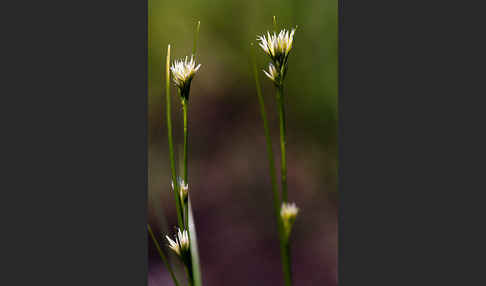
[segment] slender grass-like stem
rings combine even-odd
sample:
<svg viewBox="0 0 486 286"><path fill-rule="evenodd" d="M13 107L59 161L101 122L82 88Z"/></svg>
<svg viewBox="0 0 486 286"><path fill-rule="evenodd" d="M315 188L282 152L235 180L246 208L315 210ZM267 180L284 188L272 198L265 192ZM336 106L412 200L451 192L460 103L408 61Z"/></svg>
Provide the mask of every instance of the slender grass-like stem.
<svg viewBox="0 0 486 286"><path fill-rule="evenodd" d="M185 205L184 210L184 221L186 229L188 229L188 222L189 224L188 219L189 215L188 213L188 209L187 205ZM190 234L189 235L190 237Z"/></svg>
<svg viewBox="0 0 486 286"><path fill-rule="evenodd" d="M267 148L267 152L269 164L269 170L272 188L273 192L274 210L277 221L278 236L279 240L283 272L285 284L287 286L291 285L290 253L288 250L288 243L284 236L282 221L280 215L280 211L281 201L279 197L276 180L274 158L272 147L271 138L269 130L265 106L260 84L257 70L255 50L253 48L253 43L251 43L251 59L253 72L260 109L260 113L262 118Z"/></svg>
<svg viewBox="0 0 486 286"><path fill-rule="evenodd" d="M190 286L202 286L201 272L200 268L199 255L197 243L196 231L193 216L189 193L185 205L185 224L187 228L190 242L190 263L187 267L187 272L189 279ZM189 94L186 94L183 98L182 102L183 108L184 136L183 170L183 178L185 183L189 185L188 174L188 102ZM194 35L193 55L196 59L198 36L200 28L200 21L198 21Z"/></svg>
<svg viewBox="0 0 486 286"><path fill-rule="evenodd" d="M283 92L283 86L281 83L277 88L277 99L279 114L280 141L281 151L281 178L282 198L282 202L287 202L287 175L286 152L286 131L285 112L285 108ZM284 275L285 286L291 286L292 282L290 250L289 238L282 237L281 251L282 255L282 263Z"/></svg>
<svg viewBox="0 0 486 286"><path fill-rule="evenodd" d="M147 228L150 235L162 260L169 272L176 286L179 286L179 284L174 273L170 264L167 259L167 258L160 247L160 246L149 224L147 224Z"/></svg>
<svg viewBox="0 0 486 286"><path fill-rule="evenodd" d="M190 245L191 256L192 270L192 274L191 272L193 278L194 286L202 286L202 282L201 271L198 248L196 230L193 214L191 202L190 198L188 197L187 207L188 209L188 215L189 219L188 222Z"/></svg>
<svg viewBox="0 0 486 286"><path fill-rule="evenodd" d="M281 151L281 178L282 198L282 202L287 202L287 177L286 154L286 131L285 114L285 110L283 92L283 85L279 85L277 88L277 100L279 112L280 141ZM282 265L283 269L285 286L291 286L292 284L291 264L290 249L289 238L285 236L282 231L281 236L281 245Z"/></svg>
<svg viewBox="0 0 486 286"><path fill-rule="evenodd" d="M178 222L180 228L183 229L183 220L182 215L181 204L179 196L179 186L176 175L175 163L173 143L172 134L171 106L170 89L170 45L168 45L167 55L166 62L166 108L167 122L168 138L170 157L170 163L172 175L172 180L174 187L174 195L175 199Z"/></svg>
<svg viewBox="0 0 486 286"><path fill-rule="evenodd" d="M185 99L182 100L183 114L184 138L183 157L183 179L186 184L188 184L188 101ZM188 228L188 207L186 204L184 207L184 224L186 228L187 230Z"/></svg>
<svg viewBox="0 0 486 286"><path fill-rule="evenodd" d="M194 41L193 48L192 52L194 56L194 59L196 59L196 55L197 47L198 38L200 27L200 22L199 20L196 26L194 37Z"/></svg>
<svg viewBox="0 0 486 286"><path fill-rule="evenodd" d="M283 92L283 85L279 85L277 88L277 99L279 114L280 139L281 155L281 179L282 197L282 201L285 202L287 201L287 175L286 152L286 131L285 112L285 108Z"/></svg>
<svg viewBox="0 0 486 286"><path fill-rule="evenodd" d="M188 102L186 99L182 99L183 115L184 140L183 162L183 178L184 182L188 183Z"/></svg>
<svg viewBox="0 0 486 286"><path fill-rule="evenodd" d="M291 265L290 244L287 238L282 244L281 246L282 258L283 256L282 264L284 276L284 280L285 286L291 286L292 284L292 276Z"/></svg>
<svg viewBox="0 0 486 286"><path fill-rule="evenodd" d="M255 50L253 48L253 43L251 43L252 65L253 73L256 87L257 95L260 107L260 113L262 118L266 142L270 176L273 193L274 209L276 217L280 222L280 217L279 213L281 202L278 192L276 180L275 169L274 156L272 146L271 138L269 130L266 112L264 100L262 94L257 70Z"/></svg>
<svg viewBox="0 0 486 286"><path fill-rule="evenodd" d="M194 284L193 278L194 274L193 276L192 262L190 261L187 263L190 265L185 265L186 275L187 273L188 278L188 282L189 286L193 286Z"/></svg>

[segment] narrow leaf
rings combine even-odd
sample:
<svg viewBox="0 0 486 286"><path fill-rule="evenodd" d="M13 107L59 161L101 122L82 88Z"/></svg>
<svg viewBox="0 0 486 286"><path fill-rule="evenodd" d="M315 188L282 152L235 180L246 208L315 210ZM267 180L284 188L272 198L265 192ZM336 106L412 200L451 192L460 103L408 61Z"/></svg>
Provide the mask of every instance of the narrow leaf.
<svg viewBox="0 0 486 286"><path fill-rule="evenodd" d="M193 271L194 282L194 286L202 286L202 282L200 266L199 255L197 241L196 230L195 226L190 197L188 200L189 232L190 240L190 247L192 263Z"/></svg>

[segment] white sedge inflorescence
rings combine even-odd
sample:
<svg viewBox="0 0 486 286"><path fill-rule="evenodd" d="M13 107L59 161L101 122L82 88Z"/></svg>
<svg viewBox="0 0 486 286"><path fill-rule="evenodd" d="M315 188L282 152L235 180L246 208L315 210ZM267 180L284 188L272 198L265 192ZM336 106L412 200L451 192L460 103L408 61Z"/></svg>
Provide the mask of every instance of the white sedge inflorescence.
<svg viewBox="0 0 486 286"><path fill-rule="evenodd" d="M270 56L273 60L277 60L283 57L287 57L289 53L292 48L293 41L293 37L296 29L288 30L284 29L280 31L278 35L276 33L270 34L270 32L267 32L267 35L258 36L257 39L260 43L259 44L266 54Z"/></svg>
<svg viewBox="0 0 486 286"><path fill-rule="evenodd" d="M290 235L294 221L299 212L299 208L297 207L295 203L288 203L284 202L281 206L280 214L282 221L285 234L287 240Z"/></svg>
<svg viewBox="0 0 486 286"><path fill-rule="evenodd" d="M295 203L289 203L283 202L281 208L281 212L280 212L282 219L287 220L295 219L299 211L299 209L296 205Z"/></svg>
<svg viewBox="0 0 486 286"><path fill-rule="evenodd" d="M182 257L189 251L189 239L187 230L180 231L182 230L178 229L178 231L173 240L167 235L166 234L166 239L167 239L169 243L169 247L178 255Z"/></svg>
<svg viewBox="0 0 486 286"><path fill-rule="evenodd" d="M188 190L188 185L183 179L179 177L178 179L179 193L180 198L182 202L186 202L188 195L189 188ZM175 191L173 182L171 182L172 189Z"/></svg>
<svg viewBox="0 0 486 286"><path fill-rule="evenodd" d="M197 65L192 55L190 59L186 55L185 59L175 60L170 69L172 73L173 77L174 84L179 88L183 97L187 98L191 82L195 74L201 66L201 64Z"/></svg>
<svg viewBox="0 0 486 286"><path fill-rule="evenodd" d="M269 65L269 70L268 72L264 70L263 71L267 77L271 79L271 80L275 82L278 78L279 74L277 70L273 64L271 62Z"/></svg>
<svg viewBox="0 0 486 286"><path fill-rule="evenodd" d="M264 70L265 75L273 81L277 85L281 85L286 73L288 56L292 48L293 44L293 40L295 29L290 30L282 29L278 34L275 32L272 34L269 32L265 35L258 36L257 39L261 48L269 56L273 63L270 63L268 72Z"/></svg>

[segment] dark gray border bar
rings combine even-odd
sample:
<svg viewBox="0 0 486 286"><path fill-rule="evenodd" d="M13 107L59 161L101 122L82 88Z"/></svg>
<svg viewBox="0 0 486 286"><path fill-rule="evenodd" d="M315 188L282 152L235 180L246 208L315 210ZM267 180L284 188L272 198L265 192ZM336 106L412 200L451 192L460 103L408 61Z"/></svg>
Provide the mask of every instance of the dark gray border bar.
<svg viewBox="0 0 486 286"><path fill-rule="evenodd" d="M2 45L10 50L3 52L2 67L4 76L2 80L2 97L10 102L2 102L2 122L10 127L2 129L3 170L0 202L2 217L1 261L4 266L0 280L0 285L117 285L142 286L147 284L147 248L146 215L147 179L147 86L146 82L147 60L147 1L100 1L88 0L70 2L30 1L19 3L6 3L9 7L2 7L4 26L9 31L2 34Z"/></svg>

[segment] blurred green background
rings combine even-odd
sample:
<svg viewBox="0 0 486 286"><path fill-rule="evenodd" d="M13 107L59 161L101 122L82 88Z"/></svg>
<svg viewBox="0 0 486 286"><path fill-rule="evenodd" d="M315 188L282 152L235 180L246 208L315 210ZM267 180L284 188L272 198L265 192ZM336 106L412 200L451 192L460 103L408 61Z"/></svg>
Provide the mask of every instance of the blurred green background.
<svg viewBox="0 0 486 286"><path fill-rule="evenodd" d="M165 61L167 45L171 44L172 60L191 54L195 24L201 21L197 55L197 61L202 64L192 83L189 107L189 183L199 241L204 285L281 285L280 261L266 156L265 141L254 82L249 64L249 42L256 42L257 35L272 29L272 16L276 16L280 28L291 28L298 26L289 60L289 69L285 83L285 96L287 116L288 172L289 198L302 209L296 222L292 245L295 285L337 285L337 90L338 56L337 0L289 1L225 1L219 0L197 1L170 1L148 0L149 120L149 222L160 232L173 232L176 219L170 188L170 175L165 114ZM258 47L257 61L271 129L277 168L279 165L278 124L274 87L261 71L268 66L269 61ZM149 242L150 258L149 285L171 285L169 277ZM182 142L181 104L175 89L171 83L174 139L177 144Z"/></svg>

